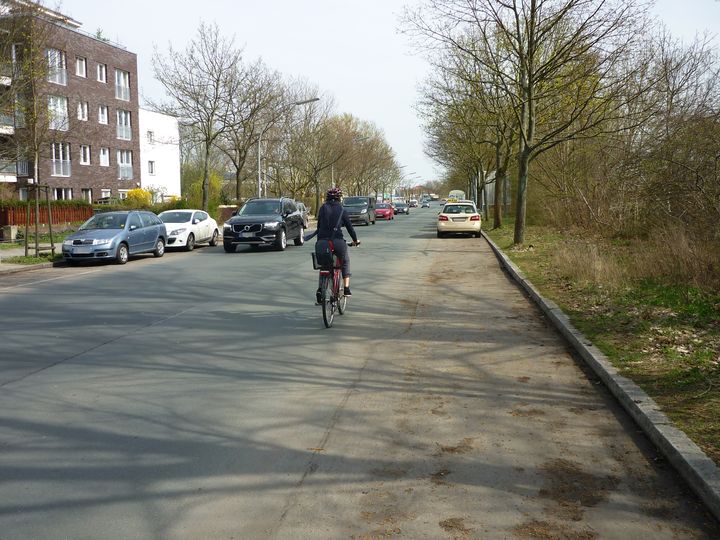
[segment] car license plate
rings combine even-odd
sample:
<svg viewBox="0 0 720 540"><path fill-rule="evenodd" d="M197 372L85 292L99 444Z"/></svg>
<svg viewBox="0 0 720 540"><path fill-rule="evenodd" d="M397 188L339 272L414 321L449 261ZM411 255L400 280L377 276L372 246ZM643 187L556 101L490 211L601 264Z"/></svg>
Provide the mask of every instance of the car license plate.
<svg viewBox="0 0 720 540"><path fill-rule="evenodd" d="M250 232L242 232L241 235L241 237L246 238L253 237L254 235L254 233Z"/></svg>
<svg viewBox="0 0 720 540"><path fill-rule="evenodd" d="M466 220L466 218L452 218L452 221L455 222L465 222Z"/></svg>
<svg viewBox="0 0 720 540"><path fill-rule="evenodd" d="M75 247L71 250L73 254L88 254L92 251L90 247Z"/></svg>

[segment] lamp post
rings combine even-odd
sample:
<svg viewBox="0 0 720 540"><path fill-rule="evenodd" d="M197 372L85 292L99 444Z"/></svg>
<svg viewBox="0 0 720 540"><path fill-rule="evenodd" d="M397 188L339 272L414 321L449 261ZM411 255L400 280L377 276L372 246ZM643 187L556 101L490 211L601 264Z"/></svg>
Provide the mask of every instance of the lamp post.
<svg viewBox="0 0 720 540"><path fill-rule="evenodd" d="M262 135L270 126L273 122L269 122L265 127L258 135L257 158L257 194L258 198L262 198L262 184L261 161L261 145ZM283 107L289 109L293 107L319 101L319 97L309 99L290 103Z"/></svg>

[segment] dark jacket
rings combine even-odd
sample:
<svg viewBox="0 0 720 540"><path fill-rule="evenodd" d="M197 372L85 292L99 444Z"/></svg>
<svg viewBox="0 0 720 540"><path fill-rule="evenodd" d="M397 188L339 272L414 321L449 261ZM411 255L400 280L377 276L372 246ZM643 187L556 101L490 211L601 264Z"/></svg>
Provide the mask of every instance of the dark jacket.
<svg viewBox="0 0 720 540"><path fill-rule="evenodd" d="M357 236L347 213L339 201L329 201L322 205L318 213L317 239L344 239L342 232L342 225L346 228L353 241L357 242ZM334 230L338 223L340 219L340 226ZM342 213L342 218L339 217Z"/></svg>

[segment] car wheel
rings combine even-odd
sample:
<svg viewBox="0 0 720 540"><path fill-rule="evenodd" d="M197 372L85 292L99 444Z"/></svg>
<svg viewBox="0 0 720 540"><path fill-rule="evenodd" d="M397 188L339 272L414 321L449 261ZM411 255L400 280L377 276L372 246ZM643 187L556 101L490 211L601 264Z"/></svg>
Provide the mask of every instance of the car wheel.
<svg viewBox="0 0 720 540"><path fill-rule="evenodd" d="M129 252L127 244L121 243L118 247L116 255L116 260L118 264L122 265L127 263L129 258Z"/></svg>
<svg viewBox="0 0 720 540"><path fill-rule="evenodd" d="M162 238L158 238L155 249L152 254L156 257L161 257L164 255L165 249L165 244L163 239Z"/></svg>
<svg viewBox="0 0 720 540"><path fill-rule="evenodd" d="M281 229L278 234L275 241L275 248L280 251L286 250L285 249L287 245L287 240L286 233L284 229Z"/></svg>
<svg viewBox="0 0 720 540"><path fill-rule="evenodd" d="M224 242L223 243L223 247L225 252L228 253L234 253L236 250L235 246L230 243Z"/></svg>
<svg viewBox="0 0 720 540"><path fill-rule="evenodd" d="M213 247L217 245L218 243L219 232L216 228L213 232L212 238L211 239L209 243L209 245Z"/></svg>
<svg viewBox="0 0 720 540"><path fill-rule="evenodd" d="M186 243L185 250L187 251L191 251L194 249L195 245L195 239L193 233L189 234Z"/></svg>
<svg viewBox="0 0 720 540"><path fill-rule="evenodd" d="M296 246L300 246L304 245L304 229L302 226L298 237L294 239L294 245Z"/></svg>

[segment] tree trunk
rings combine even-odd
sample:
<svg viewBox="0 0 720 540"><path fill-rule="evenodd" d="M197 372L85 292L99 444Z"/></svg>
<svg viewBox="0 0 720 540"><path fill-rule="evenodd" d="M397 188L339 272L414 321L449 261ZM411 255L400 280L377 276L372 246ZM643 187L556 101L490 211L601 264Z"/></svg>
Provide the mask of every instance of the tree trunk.
<svg viewBox="0 0 720 540"><path fill-rule="evenodd" d="M207 212L209 204L209 170L210 148L207 144L205 148L204 164L204 168L202 190L202 209Z"/></svg>
<svg viewBox="0 0 720 540"><path fill-rule="evenodd" d="M526 147L520 154L518 158L518 187L514 236L514 244L522 244L524 241L524 235L526 212L527 190L528 173L530 157L530 153Z"/></svg>
<svg viewBox="0 0 720 540"><path fill-rule="evenodd" d="M504 187L505 187L505 170L497 168L495 176L495 186L494 197L493 228L496 229L502 228L502 224L503 212L502 208Z"/></svg>
<svg viewBox="0 0 720 540"><path fill-rule="evenodd" d="M236 196L236 201L239 203L241 200L242 179L241 168L237 167L235 173Z"/></svg>

